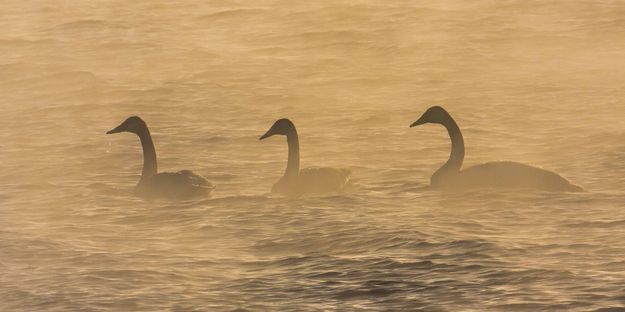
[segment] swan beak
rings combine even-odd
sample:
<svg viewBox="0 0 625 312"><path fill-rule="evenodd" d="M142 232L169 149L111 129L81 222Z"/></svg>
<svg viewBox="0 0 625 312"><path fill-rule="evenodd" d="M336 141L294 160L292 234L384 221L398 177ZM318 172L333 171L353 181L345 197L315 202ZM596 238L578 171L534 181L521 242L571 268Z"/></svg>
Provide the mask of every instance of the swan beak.
<svg viewBox="0 0 625 312"><path fill-rule="evenodd" d="M409 126L410 128L421 125L427 123L427 119L426 121L423 117L419 119L413 123Z"/></svg>
<svg viewBox="0 0 625 312"><path fill-rule="evenodd" d="M271 130L271 129L268 131L258 139L261 140L265 139L274 135L274 134Z"/></svg>
<svg viewBox="0 0 625 312"><path fill-rule="evenodd" d="M125 131L125 129L121 126L123 125L119 125L119 126L107 132L106 133L106 134L110 134L119 133Z"/></svg>

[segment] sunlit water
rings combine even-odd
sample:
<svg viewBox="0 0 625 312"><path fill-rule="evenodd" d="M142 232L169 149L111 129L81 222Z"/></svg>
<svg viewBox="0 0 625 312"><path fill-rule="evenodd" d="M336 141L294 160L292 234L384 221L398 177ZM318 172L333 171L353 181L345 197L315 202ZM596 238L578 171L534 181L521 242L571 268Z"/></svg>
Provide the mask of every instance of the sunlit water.
<svg viewBox="0 0 625 312"><path fill-rule="evenodd" d="M397 1L170 1L7 1L0 3L0 245L0 311L72 311L443 310L589 310L625 306L625 4L620 1ZM449 156L449 140L442 126L408 127L429 105L443 105L456 118L466 138L466 165L492 160L514 160L552 169L589 192L576 194L486 191L450 194L426 189L430 176ZM189 202L144 201L130 195L142 168L141 148L134 134L103 134L134 113L146 119L155 141L161 171L193 170L218 185L212 198ZM350 194L290 199L268 193L285 168L287 148L283 136L257 141L277 118L290 117L299 129L303 166L350 167L360 186Z"/></svg>

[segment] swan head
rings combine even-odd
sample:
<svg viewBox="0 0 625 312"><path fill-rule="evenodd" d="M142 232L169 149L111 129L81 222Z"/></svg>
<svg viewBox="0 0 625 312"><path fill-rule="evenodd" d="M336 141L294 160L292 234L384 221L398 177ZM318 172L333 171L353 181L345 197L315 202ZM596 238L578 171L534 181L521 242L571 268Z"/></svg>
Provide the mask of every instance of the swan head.
<svg viewBox="0 0 625 312"><path fill-rule="evenodd" d="M284 118L276 121L268 131L258 139L261 140L265 139L274 135L286 135L290 133L295 129L294 124L288 119Z"/></svg>
<svg viewBox="0 0 625 312"><path fill-rule="evenodd" d="M128 118L118 126L110 131L106 132L106 134L111 134L123 132L129 132L133 133L138 134L140 130L145 128L146 126L145 122L139 117L137 116L132 116Z"/></svg>
<svg viewBox="0 0 625 312"><path fill-rule="evenodd" d="M427 123L433 123L444 124L450 117L449 113L443 108L439 106L433 106L428 108L419 119L410 125L410 127L413 127Z"/></svg>

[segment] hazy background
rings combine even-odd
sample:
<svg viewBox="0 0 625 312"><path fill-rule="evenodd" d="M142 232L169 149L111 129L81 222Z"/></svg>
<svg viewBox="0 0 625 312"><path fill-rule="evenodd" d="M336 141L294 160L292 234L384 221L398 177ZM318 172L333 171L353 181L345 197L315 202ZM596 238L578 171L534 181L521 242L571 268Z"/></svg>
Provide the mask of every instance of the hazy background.
<svg viewBox="0 0 625 312"><path fill-rule="evenodd" d="M625 102L625 4L621 1L317 1L167 1L4 1L0 5L0 307L2 311L127 311L286 310L387 310L423 308L427 310L587 310L625 305ZM455 117L465 135L467 165L493 160L514 160L552 169L590 192L581 194L504 193L476 192L454 195L421 189L449 154L449 138L441 126L407 127L430 105L443 105ZM212 199L189 203L147 202L134 198L130 193L140 174L142 162L139 140L132 134L104 135L130 115L139 115L147 121L155 141L160 171L193 170L218 185ZM268 193L287 165L285 139L257 140L277 118L289 117L299 129L303 166L325 165L351 168L361 187L347 195L286 200Z"/></svg>

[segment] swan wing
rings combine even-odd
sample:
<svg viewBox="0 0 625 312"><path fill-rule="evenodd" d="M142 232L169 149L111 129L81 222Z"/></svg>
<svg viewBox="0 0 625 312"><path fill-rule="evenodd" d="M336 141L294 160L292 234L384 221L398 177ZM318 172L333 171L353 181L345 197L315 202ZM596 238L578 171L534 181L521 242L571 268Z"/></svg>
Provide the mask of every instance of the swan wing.
<svg viewBox="0 0 625 312"><path fill-rule="evenodd" d="M196 174L193 172L189 170L182 170L173 174L186 181L186 183L192 184L192 185L204 187L212 189L216 187L215 186L205 178L203 176Z"/></svg>
<svg viewBox="0 0 625 312"><path fill-rule="evenodd" d="M469 167L460 172L456 180L449 184L457 186L490 187L519 188L529 188L554 191L578 191L583 190L578 186L574 185L557 173L540 168L516 162L504 161L495 161Z"/></svg>
<svg viewBox="0 0 625 312"><path fill-rule="evenodd" d="M165 172L159 173L141 182L137 186L137 193L145 197L160 197L176 199L182 199L208 195L216 187L203 177L188 170L183 170L178 172Z"/></svg>
<svg viewBox="0 0 625 312"><path fill-rule="evenodd" d="M281 193L293 196L299 196L303 194L315 194L337 192L343 191L350 183L350 170L342 168L318 167L301 169L295 181L288 181L284 178L280 179L274 186L272 192Z"/></svg>

